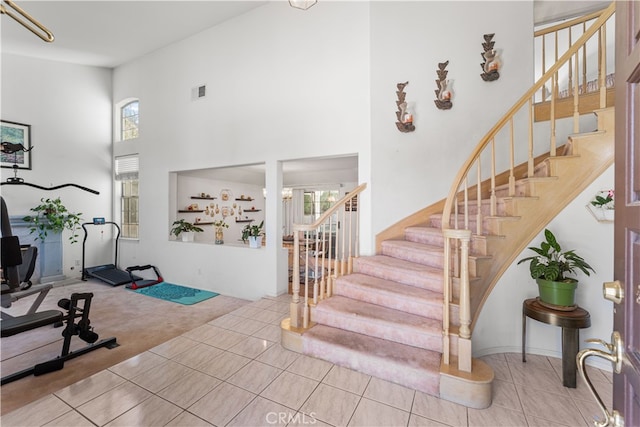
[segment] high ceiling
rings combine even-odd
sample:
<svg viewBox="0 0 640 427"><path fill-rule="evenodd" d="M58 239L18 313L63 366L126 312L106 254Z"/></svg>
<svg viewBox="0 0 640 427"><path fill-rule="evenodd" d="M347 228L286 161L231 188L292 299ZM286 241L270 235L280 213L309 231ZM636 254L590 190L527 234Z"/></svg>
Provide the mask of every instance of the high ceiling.
<svg viewBox="0 0 640 427"><path fill-rule="evenodd" d="M54 43L45 43L6 15L0 19L1 37L0 48L2 52L72 63L112 68L180 40L273 1L279 2L283 8L289 7L288 1L282 0L252 1L247 0L181 1L112 1L89 0L64 1L46 0L42 1L16 0L16 4L48 28L55 36ZM607 1L577 1L539 0L534 2L535 21L539 23L601 8L607 5ZM315 7L304 13L313 13L314 8L322 7L322 0ZM3 1L5 8L10 7Z"/></svg>
<svg viewBox="0 0 640 427"><path fill-rule="evenodd" d="M2 15L0 22L2 52L65 62L112 68L165 46L188 37L258 7L265 5L267 1L104 1L93 0L73 1L34 1L18 0L14 3L40 22L55 35L54 43L45 43L7 15ZM11 10L9 5L3 2L4 8ZM283 3L282 7L288 7L288 3Z"/></svg>

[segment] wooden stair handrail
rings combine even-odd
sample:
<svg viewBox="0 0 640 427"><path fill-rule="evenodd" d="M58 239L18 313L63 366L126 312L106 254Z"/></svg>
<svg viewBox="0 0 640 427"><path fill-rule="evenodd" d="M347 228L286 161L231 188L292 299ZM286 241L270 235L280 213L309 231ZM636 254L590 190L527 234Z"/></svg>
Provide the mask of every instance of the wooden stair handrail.
<svg viewBox="0 0 640 427"><path fill-rule="evenodd" d="M587 22L602 15L608 8L605 8L585 15L583 15L575 18L561 23L538 30L534 31L534 37L537 37L552 33L572 27L579 24Z"/></svg>
<svg viewBox="0 0 640 427"><path fill-rule="evenodd" d="M476 215L476 233L481 235L483 218L481 212L482 186L481 156L486 152L490 152L490 216L496 216L496 156L496 137L504 128L510 127L510 156L509 195L515 195L514 154L514 118L526 105L529 109L528 144L528 176L534 176L533 141L533 100L536 94L547 82L551 81L550 144L549 156L556 156L556 129L555 102L557 94L558 71L568 63L571 69L571 58L576 55L575 69L577 74L577 54L598 31L602 50L599 54L599 63L598 72L601 89L600 108L606 104L606 93L603 89L606 51L604 44L605 36L600 32L615 11L615 5L613 1L569 48L542 76L508 111L489 131L480 141L462 166L453 182L444 204L441 227L444 238L444 253L453 259L453 266L446 262L443 277L443 289L449 289L453 278L458 278L460 283L459 310L459 323L461 327L458 336L458 370L470 372L472 364L471 336L469 326L472 318L468 271L468 238L459 238L451 233L459 231L465 231L470 234L468 207L469 199L469 175L472 167L476 166L476 200L478 211ZM574 133L578 133L579 103L577 79L573 88L574 110ZM443 326L443 360L449 361L449 324ZM459 224L458 207L459 195L463 195L464 207L463 225ZM450 317L450 302L446 298L443 304L443 318L448 324ZM454 206L456 215L453 230L451 221Z"/></svg>
<svg viewBox="0 0 640 427"><path fill-rule="evenodd" d="M344 196L322 214L314 223L310 224L294 224L294 231L312 231L319 227L323 223L334 213L352 199L356 195L358 195L367 188L367 184L364 182Z"/></svg>
<svg viewBox="0 0 640 427"><path fill-rule="evenodd" d="M347 208L366 188L367 184L363 183L345 195L328 209L312 224L293 224L293 252L292 287L293 296L290 307L290 327L307 329L310 325L310 304L316 305L318 301L331 296L335 279L345 274L351 273L353 258L359 257L359 231L358 210L352 205ZM336 229L335 243L331 236L332 222L332 214L338 215L342 209L343 230ZM303 271L304 275L304 299L300 299L300 283L301 257L304 257ZM310 299L309 290L309 265L313 265L314 278L313 283L313 292ZM328 254L335 253L334 259L327 258L326 235L327 224L330 231L328 246ZM347 222L346 213L347 209L351 213L356 212L356 220L354 225L351 216ZM310 255L310 240L314 240L315 246L314 253ZM304 250L302 250L301 235L303 233ZM318 245L323 245L323 251L317 251ZM340 261L337 257L340 252ZM345 242L349 238L348 244Z"/></svg>
<svg viewBox="0 0 640 427"><path fill-rule="evenodd" d="M596 21L582 35L562 56L514 105L491 129L480 141L460 170L454 180L446 200L443 212L443 217L442 228L450 228L449 223L452 209L458 190L475 162L499 131L512 120L515 115L534 95L547 81L554 77L555 73L578 51L615 12L615 4L613 1L604 11Z"/></svg>

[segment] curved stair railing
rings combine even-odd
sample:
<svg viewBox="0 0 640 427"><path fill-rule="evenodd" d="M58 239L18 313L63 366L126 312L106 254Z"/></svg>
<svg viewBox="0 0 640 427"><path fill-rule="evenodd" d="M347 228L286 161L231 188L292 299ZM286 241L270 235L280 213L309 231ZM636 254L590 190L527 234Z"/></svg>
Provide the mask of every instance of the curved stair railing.
<svg viewBox="0 0 640 427"><path fill-rule="evenodd" d="M444 363L449 363L450 355L449 336L456 322L450 322L450 309L453 281L459 282L458 370L471 372L471 324L473 316L470 299L468 247L472 232L482 236L484 215L481 209L482 198L489 196L489 217L497 214L496 180L498 164L508 165L508 194L513 197L516 192L514 171L516 163L523 160L516 160L516 148L526 150L527 176L534 177L534 102L543 98L548 84L551 88L549 98L550 117L549 124L549 156L557 156L556 137L556 118L555 109L559 94L558 87L558 77L565 67L572 67L574 76L578 76L582 53L587 42L596 36L598 45L598 80L601 84L599 108L606 107L606 89L605 84L607 51L606 46L606 24L616 10L613 1L610 6L603 10L595 21L490 130L481 140L458 172L444 204L442 219L442 227L445 243L446 262L444 276L443 357ZM579 79L575 78L570 89L573 105L573 133L580 132L580 101ZM469 212L470 206L477 207L477 212L472 218ZM516 131L525 138L519 136L516 143Z"/></svg>
<svg viewBox="0 0 640 427"><path fill-rule="evenodd" d="M307 329L310 325L310 307L316 305L319 301L332 295L334 283L337 278L352 272L353 259L359 256L359 218L358 197L367 187L366 183L360 185L348 193L327 210L313 224L293 224L294 243L293 252L292 289L293 294L290 309L290 327ZM300 285L304 284L304 298L300 297ZM308 290L312 285L311 294Z"/></svg>
<svg viewBox="0 0 640 427"><path fill-rule="evenodd" d="M540 76L548 70L547 66L555 64L562 54L561 49L571 47L575 36L584 34L589 26L602 15L604 9L539 29L534 32L534 44L536 48L535 56L540 60L536 63L535 72L536 77ZM578 80L579 94L585 94L598 91L600 96L613 84L612 75L602 72L595 81L589 79L589 56L592 54L585 43L578 51L581 61L579 68L575 69L572 62L573 58L569 59L564 77L566 84L563 88L559 88L560 98L570 95L574 86L574 79ZM540 97L543 102L548 100L550 93L544 86ZM606 41L606 29L600 28L598 42ZM599 49L600 45L592 46L592 50ZM603 65L598 62L596 67L600 68Z"/></svg>

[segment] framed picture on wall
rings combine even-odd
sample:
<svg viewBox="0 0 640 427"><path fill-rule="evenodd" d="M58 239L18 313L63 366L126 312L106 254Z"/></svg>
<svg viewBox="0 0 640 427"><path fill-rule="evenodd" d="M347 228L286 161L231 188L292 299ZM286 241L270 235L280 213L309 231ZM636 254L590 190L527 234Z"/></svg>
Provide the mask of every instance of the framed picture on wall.
<svg viewBox="0 0 640 427"><path fill-rule="evenodd" d="M31 154L31 134L30 125L2 120L0 120L0 138L2 149L0 154L1 168L13 168L16 164L18 169L32 169Z"/></svg>

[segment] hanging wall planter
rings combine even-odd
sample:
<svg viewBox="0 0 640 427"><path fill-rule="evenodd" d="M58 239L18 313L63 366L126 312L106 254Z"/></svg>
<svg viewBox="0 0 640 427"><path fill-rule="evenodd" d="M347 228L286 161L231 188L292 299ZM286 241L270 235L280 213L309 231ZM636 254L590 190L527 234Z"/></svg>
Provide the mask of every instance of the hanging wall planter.
<svg viewBox="0 0 640 427"><path fill-rule="evenodd" d="M396 113L397 119L396 125L399 131L405 133L414 131L415 127L413 123L413 115L409 108L407 103L405 100L406 95L404 91L405 86L409 83L408 81L404 83L398 83L396 92L398 100L396 102L398 109Z"/></svg>
<svg viewBox="0 0 640 427"><path fill-rule="evenodd" d="M484 37L485 42L482 44L484 52L481 54L485 62L480 64L483 70L481 76L484 81L494 81L500 78L499 70L502 64L498 52L494 47L495 42L492 40L495 34L485 34Z"/></svg>
<svg viewBox="0 0 640 427"><path fill-rule="evenodd" d="M437 98L434 101L437 108L443 110L447 110L452 108L452 100L453 92L451 88L451 81L447 77L448 72L446 68L449 63L448 59L445 63L438 63L438 68L437 73L438 79L436 82L438 88L435 92Z"/></svg>

